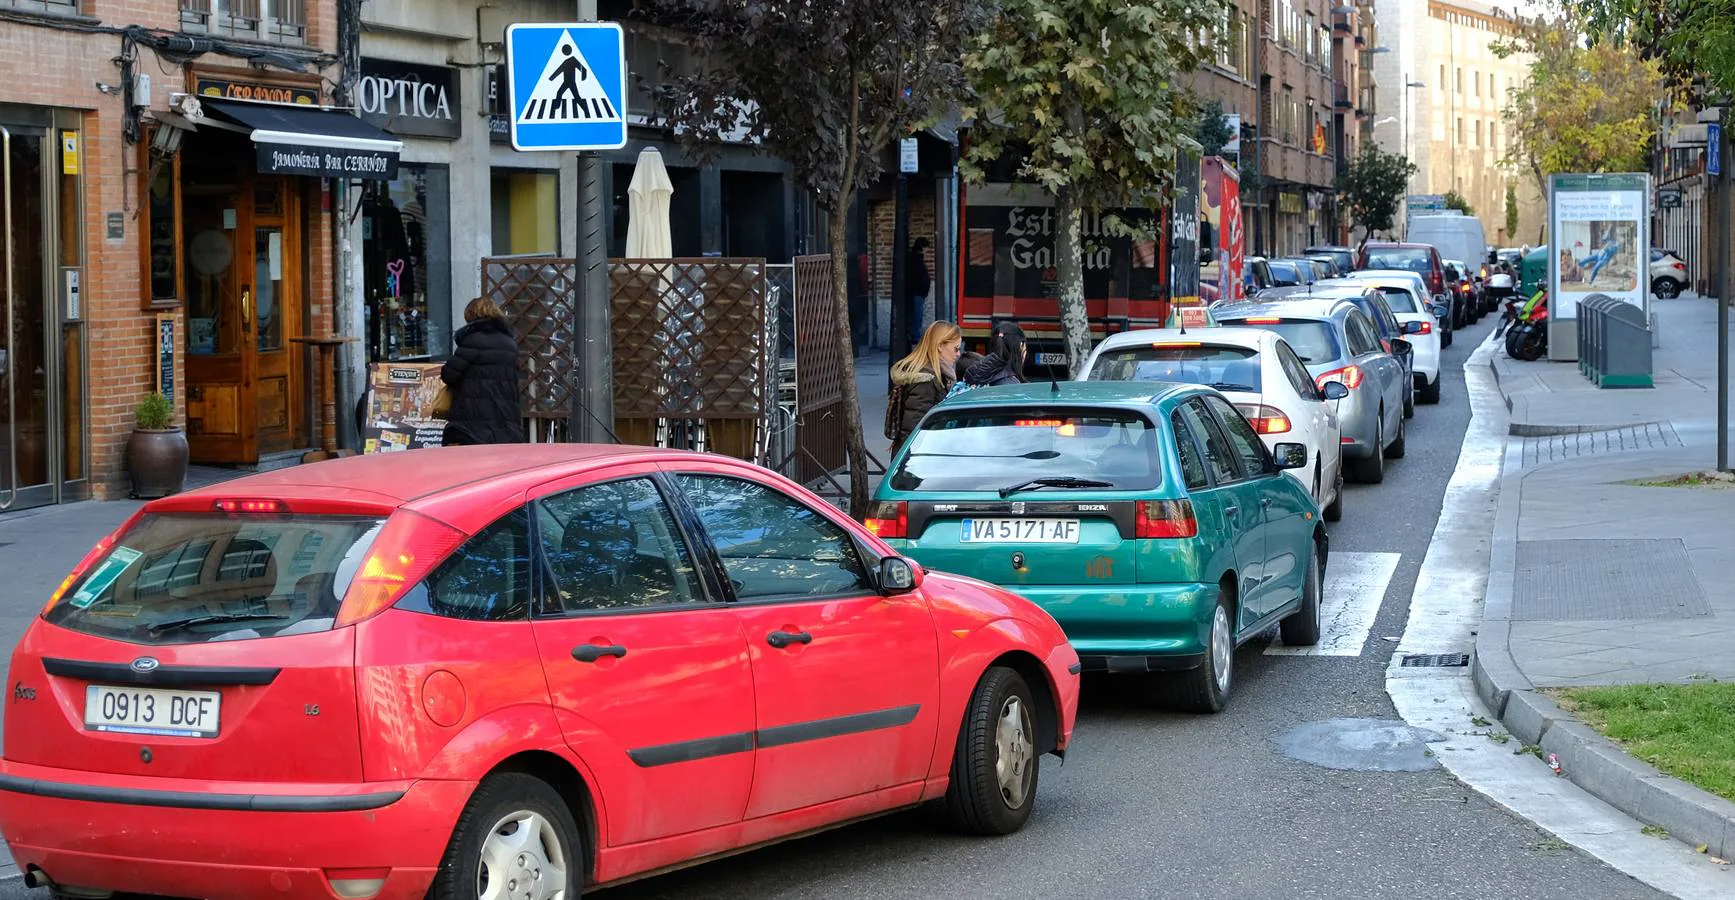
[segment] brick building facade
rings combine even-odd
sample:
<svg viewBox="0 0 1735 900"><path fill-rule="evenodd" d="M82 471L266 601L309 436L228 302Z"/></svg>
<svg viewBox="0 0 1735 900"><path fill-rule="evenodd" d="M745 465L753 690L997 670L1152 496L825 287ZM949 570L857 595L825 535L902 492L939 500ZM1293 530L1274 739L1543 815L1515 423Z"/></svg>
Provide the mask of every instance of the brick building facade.
<svg viewBox="0 0 1735 900"><path fill-rule="evenodd" d="M316 356L298 339L333 334L334 192L397 166L395 143L344 111L328 109L337 80L337 0L262 0L234 5L208 0L19 0L0 12L0 126L6 130L5 208L13 218L5 263L11 275L0 308L13 324L0 351L0 510L128 493L125 452L137 402L158 389L169 397L197 462L253 465L314 446Z"/></svg>

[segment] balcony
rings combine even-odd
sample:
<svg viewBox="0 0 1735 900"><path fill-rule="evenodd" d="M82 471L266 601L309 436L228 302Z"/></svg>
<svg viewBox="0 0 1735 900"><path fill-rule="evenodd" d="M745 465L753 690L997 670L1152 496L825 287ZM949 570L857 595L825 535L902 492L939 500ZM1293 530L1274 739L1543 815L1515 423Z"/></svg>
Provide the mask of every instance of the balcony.
<svg viewBox="0 0 1735 900"><path fill-rule="evenodd" d="M1349 88L1342 84L1335 84L1333 88L1334 108L1338 110L1350 110L1354 108L1355 104Z"/></svg>
<svg viewBox="0 0 1735 900"><path fill-rule="evenodd" d="M274 43L305 44L307 36L307 0L179 0L182 31Z"/></svg>

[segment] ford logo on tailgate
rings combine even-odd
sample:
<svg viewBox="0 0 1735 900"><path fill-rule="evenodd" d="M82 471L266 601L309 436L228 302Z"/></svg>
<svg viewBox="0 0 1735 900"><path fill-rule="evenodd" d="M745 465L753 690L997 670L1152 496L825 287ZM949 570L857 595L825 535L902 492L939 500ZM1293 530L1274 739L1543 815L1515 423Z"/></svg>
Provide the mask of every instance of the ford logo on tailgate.
<svg viewBox="0 0 1735 900"><path fill-rule="evenodd" d="M135 671L141 673L148 673L154 671L160 666L160 662L155 658L146 656L135 659L131 664L131 668Z"/></svg>

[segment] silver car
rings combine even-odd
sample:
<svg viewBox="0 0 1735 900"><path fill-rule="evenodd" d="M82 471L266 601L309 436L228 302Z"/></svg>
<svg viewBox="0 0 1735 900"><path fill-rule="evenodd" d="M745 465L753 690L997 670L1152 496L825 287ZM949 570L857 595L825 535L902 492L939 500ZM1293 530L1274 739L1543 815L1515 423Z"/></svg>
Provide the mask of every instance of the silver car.
<svg viewBox="0 0 1735 900"><path fill-rule="evenodd" d="M1337 402L1344 462L1349 478L1366 484L1384 481L1385 461L1405 456L1404 398L1408 387L1403 364L1383 348L1374 325L1352 302L1316 288L1315 297L1294 294L1281 299L1260 299L1216 306L1212 312L1219 324L1271 329L1281 335L1301 358L1317 385L1336 380L1350 389L1347 397Z"/></svg>

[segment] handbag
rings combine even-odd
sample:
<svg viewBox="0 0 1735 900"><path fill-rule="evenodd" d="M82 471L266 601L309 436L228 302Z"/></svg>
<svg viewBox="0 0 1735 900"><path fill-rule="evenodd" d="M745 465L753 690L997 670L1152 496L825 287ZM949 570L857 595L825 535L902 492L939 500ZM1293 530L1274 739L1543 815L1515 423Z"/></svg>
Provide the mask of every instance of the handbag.
<svg viewBox="0 0 1735 900"><path fill-rule="evenodd" d="M905 396L905 388L902 384L894 386L888 398L887 408L884 426L884 435L887 440L896 440L898 428L902 421Z"/></svg>
<svg viewBox="0 0 1735 900"><path fill-rule="evenodd" d="M450 414L453 403L453 395L450 387L442 384L428 408L428 414L431 419L440 420L445 420Z"/></svg>

